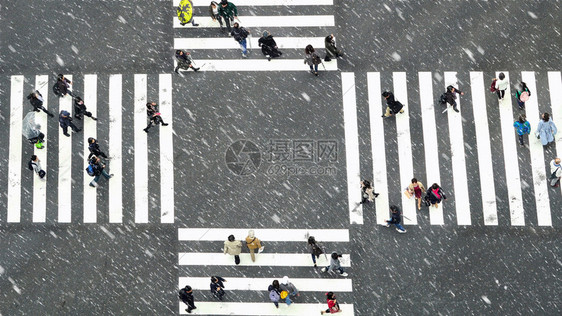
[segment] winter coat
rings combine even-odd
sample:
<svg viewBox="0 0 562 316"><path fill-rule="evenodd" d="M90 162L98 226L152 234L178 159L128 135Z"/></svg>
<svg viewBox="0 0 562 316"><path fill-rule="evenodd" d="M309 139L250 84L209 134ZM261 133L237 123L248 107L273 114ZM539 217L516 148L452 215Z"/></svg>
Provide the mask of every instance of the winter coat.
<svg viewBox="0 0 562 316"><path fill-rule="evenodd" d="M34 93L32 93L27 97L30 101L31 104L35 110L42 107L43 103L42 96L39 92L40 91L36 91L37 96L34 95Z"/></svg>
<svg viewBox="0 0 562 316"><path fill-rule="evenodd" d="M337 259L333 259L331 256L330 258L330 265L328 271L333 271L339 269L341 266L339 258ZM337 252L333 252L332 254L336 253Z"/></svg>
<svg viewBox="0 0 562 316"><path fill-rule="evenodd" d="M557 128L551 118L547 123L542 118L539 122L535 135L540 138L540 140L543 146L546 145L551 142L554 141L554 136L557 132Z"/></svg>
<svg viewBox="0 0 562 316"><path fill-rule="evenodd" d="M318 243L309 244L308 245L310 253L316 256L317 257L324 253L324 252L321 247Z"/></svg>
<svg viewBox="0 0 562 316"><path fill-rule="evenodd" d="M276 41L274 40L272 35L268 35L270 36L264 37L262 36L258 41L258 45L261 47L263 45L271 47L277 47Z"/></svg>
<svg viewBox="0 0 562 316"><path fill-rule="evenodd" d="M31 160L31 165L33 169L34 172L38 174L39 174L39 173L42 169L40 163L40 161L39 160L35 161Z"/></svg>
<svg viewBox="0 0 562 316"><path fill-rule="evenodd" d="M71 83L68 79L64 78L64 80L58 79L57 80L56 84L56 88L59 92L60 95L63 96L67 94Z"/></svg>
<svg viewBox="0 0 562 316"><path fill-rule="evenodd" d="M280 285L280 289L283 291L287 291L290 294L294 293L298 293L298 289L290 282L289 282L286 284L281 283Z"/></svg>
<svg viewBox="0 0 562 316"><path fill-rule="evenodd" d="M72 119L69 112L63 110L63 111L60 112L59 117L59 122L61 127L66 127L70 126L70 121L71 123Z"/></svg>
<svg viewBox="0 0 562 316"><path fill-rule="evenodd" d="M317 65L321 63L321 60L319 56L314 52L307 54L306 55L304 60L306 64L310 66Z"/></svg>
<svg viewBox="0 0 562 316"><path fill-rule="evenodd" d="M175 57L178 63L183 63L189 65L192 63L192 59L190 55L188 55L186 51L181 51L184 53L180 55L181 54L176 53L175 56Z"/></svg>
<svg viewBox="0 0 562 316"><path fill-rule="evenodd" d="M185 289L181 289L179 292L179 296L183 303L184 303L189 306L187 307L193 308L195 307L193 293L188 293Z"/></svg>
<svg viewBox="0 0 562 316"><path fill-rule="evenodd" d="M280 297L280 293L279 289L275 288L273 285L269 285L268 288L269 296L271 301L274 302L278 302ZM276 297L275 301L272 297L271 292L273 291L278 295L274 296Z"/></svg>
<svg viewBox="0 0 562 316"><path fill-rule="evenodd" d="M530 134L531 130L530 122L526 121L524 123L518 122L520 121L515 121L513 126L516 128L516 131L518 135L521 135Z"/></svg>
<svg viewBox="0 0 562 316"><path fill-rule="evenodd" d="M150 119L151 118L157 113L159 113L158 109L158 105L147 105L147 115Z"/></svg>
<svg viewBox="0 0 562 316"><path fill-rule="evenodd" d="M340 312L340 308L339 305L336 300L334 300L328 299L327 302L330 313L336 313Z"/></svg>
<svg viewBox="0 0 562 316"><path fill-rule="evenodd" d="M399 209L397 212L392 212L391 215L391 220L390 218L389 224L400 224L402 219L401 218L401 213Z"/></svg>
<svg viewBox="0 0 562 316"><path fill-rule="evenodd" d="M522 92L526 91L527 92L529 97L531 96L531 94L530 90L526 87L525 88L521 90L518 88L516 91L516 96L517 100L521 101L520 97L521 97Z"/></svg>
<svg viewBox="0 0 562 316"><path fill-rule="evenodd" d="M227 6L223 8L222 5L219 5L218 8L219 15L225 18L230 18L236 16L238 16L237 7L232 3L228 2Z"/></svg>
<svg viewBox="0 0 562 316"><path fill-rule="evenodd" d="M237 42L241 42L246 39L249 34L249 32L243 27L237 27L239 28L233 27L235 28L232 28L231 34Z"/></svg>
<svg viewBox="0 0 562 316"><path fill-rule="evenodd" d="M337 49L335 43L335 39L330 36L332 35L328 35L325 39L325 43L326 55L328 58L334 58L340 55L341 55L341 51Z"/></svg>
<svg viewBox="0 0 562 316"><path fill-rule="evenodd" d="M550 169L551 175L554 174L555 174L555 176L559 178L562 177L562 165L560 164L556 165L555 162L554 158L550 163Z"/></svg>
<svg viewBox="0 0 562 316"><path fill-rule="evenodd" d="M94 176L98 176L102 174L102 172L105 167L101 161L100 159L99 162L96 163L94 160L91 160L90 163L94 172Z"/></svg>
<svg viewBox="0 0 562 316"><path fill-rule="evenodd" d="M96 155L96 156L100 154L101 150L100 151L99 145L96 140L96 142L92 143L89 144L88 148L90 152L91 155Z"/></svg>
<svg viewBox="0 0 562 316"><path fill-rule="evenodd" d="M209 14L211 18L217 18L215 17L219 15L219 13L218 11L221 6L221 5L214 1L211 1L211 3L214 3L216 7L217 12L216 14L214 13L212 5L209 5L208 10Z"/></svg>
<svg viewBox="0 0 562 316"><path fill-rule="evenodd" d="M444 193L440 187L437 191L437 192L440 196L440 198L437 197L433 191L433 189L431 188L429 188L429 196L430 202L431 204L435 204L441 202L442 199L446 199L446 197Z"/></svg>
<svg viewBox="0 0 562 316"><path fill-rule="evenodd" d="M211 292L212 293L214 294L220 292L224 292L224 283L225 279L221 277L217 276L215 277L219 280L215 283L216 282L211 282L210 286ZM222 289L218 290L219 286Z"/></svg>
<svg viewBox="0 0 562 316"><path fill-rule="evenodd" d="M257 249L261 248L261 243L259 239L255 237L247 237L246 240L247 247L250 249Z"/></svg>
<svg viewBox="0 0 562 316"><path fill-rule="evenodd" d="M453 92L448 90L445 94L445 98L447 103L451 105L455 104L455 99L457 98L456 94L459 94L463 92L455 88L455 91Z"/></svg>
<svg viewBox="0 0 562 316"><path fill-rule="evenodd" d="M241 253L242 245L241 241L237 240L231 241L228 241L228 240L224 242L224 254L237 255L238 255Z"/></svg>
<svg viewBox="0 0 562 316"><path fill-rule="evenodd" d="M495 84L495 88L498 90L506 90L508 88L509 84L508 80L505 78L502 80L498 79Z"/></svg>
<svg viewBox="0 0 562 316"><path fill-rule="evenodd" d="M74 104L75 114L80 114L85 113L87 109L83 101L79 98L75 98L74 100Z"/></svg>

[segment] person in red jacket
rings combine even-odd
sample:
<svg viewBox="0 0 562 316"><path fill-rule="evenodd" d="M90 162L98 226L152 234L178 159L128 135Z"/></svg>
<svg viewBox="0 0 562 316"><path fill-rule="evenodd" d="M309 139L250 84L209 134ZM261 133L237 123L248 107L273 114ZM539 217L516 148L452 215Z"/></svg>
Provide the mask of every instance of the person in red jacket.
<svg viewBox="0 0 562 316"><path fill-rule="evenodd" d="M338 303L337 302L335 294L333 292L330 292L326 293L328 308L327 310L321 312L322 316L325 313L336 313L341 312L341 310Z"/></svg>

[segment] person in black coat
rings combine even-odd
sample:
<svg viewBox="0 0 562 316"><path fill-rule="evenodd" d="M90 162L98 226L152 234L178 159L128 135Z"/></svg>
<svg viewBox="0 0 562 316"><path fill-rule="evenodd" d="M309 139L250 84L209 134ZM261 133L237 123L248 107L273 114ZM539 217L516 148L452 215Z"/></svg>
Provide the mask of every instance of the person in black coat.
<svg viewBox="0 0 562 316"><path fill-rule="evenodd" d="M234 40L238 42L242 51L242 57L245 58L247 57L247 38L249 34L250 34L248 30L243 27L240 26L238 22L235 22L233 26L232 30L230 34L234 37Z"/></svg>
<svg viewBox="0 0 562 316"><path fill-rule="evenodd" d="M392 224L396 225L396 230L400 233L406 233L406 232L405 228L401 225L402 220L401 217L401 212L397 205L394 205L390 206L391 215L391 219L386 221L387 224L384 226L388 227Z"/></svg>
<svg viewBox="0 0 562 316"><path fill-rule="evenodd" d="M224 295L225 295L224 286L225 279L219 276L212 276L211 278L211 282L210 286L211 292L214 296L220 300L222 300Z"/></svg>
<svg viewBox="0 0 562 316"><path fill-rule="evenodd" d="M108 158L106 154L100 150L98 142L95 138L91 137L89 137L88 140L90 155L89 153L88 159L95 155L96 156L100 156L107 159Z"/></svg>
<svg viewBox="0 0 562 316"><path fill-rule="evenodd" d="M37 90L27 96L27 98L30 102L33 107L34 112L40 112L40 109L51 117L54 117L54 114L49 111L44 107L43 106L43 98L39 91Z"/></svg>
<svg viewBox="0 0 562 316"><path fill-rule="evenodd" d="M72 82L66 78L65 78L63 74L59 74L57 78L57 81L53 87L53 90L56 96L63 97L67 95L65 94L68 94L73 97L75 97L74 96L71 90L71 86Z"/></svg>
<svg viewBox="0 0 562 316"><path fill-rule="evenodd" d="M72 119L69 112L62 109L59 115L59 123L61 127L63 130L63 134L68 137L70 136L68 133L68 127L71 127L74 132L79 132L82 130L78 128L72 123Z"/></svg>
<svg viewBox="0 0 562 316"><path fill-rule="evenodd" d="M179 296L183 303L187 305L187 307L186 312L190 313L196 308L194 304L193 289L188 285L187 284L184 288L179 290Z"/></svg>
<svg viewBox="0 0 562 316"><path fill-rule="evenodd" d="M278 49L277 45L273 37L269 31L264 31L262 36L258 41L258 46L260 46L263 54L268 58L268 61L271 61L272 58L280 57L282 54Z"/></svg>
<svg viewBox="0 0 562 316"><path fill-rule="evenodd" d="M367 203L371 201L372 201L371 196L372 194L375 198L379 196L379 193L375 193L369 180L363 180L359 183L361 183L362 199L360 203L361 204Z"/></svg>
<svg viewBox="0 0 562 316"><path fill-rule="evenodd" d="M149 129L153 125L163 124L161 125L163 126L167 126L168 124L164 122L160 115L158 111L157 104L154 102L148 102L146 106L147 108L147 115L149 119L149 123L147 127L144 130L147 134Z"/></svg>
<svg viewBox="0 0 562 316"><path fill-rule="evenodd" d="M91 112L87 111L87 109L81 97L77 96L74 99L74 110L75 112L74 117L80 120L85 116L87 116L93 119L93 120L97 120L97 118L93 117Z"/></svg>
<svg viewBox="0 0 562 316"><path fill-rule="evenodd" d="M393 93L388 91L384 91L381 95L385 98L387 105L387 106L385 114L381 116L384 117L389 117L397 113L404 113L403 106L400 102L395 100Z"/></svg>
<svg viewBox="0 0 562 316"><path fill-rule="evenodd" d="M434 183L429 189L427 195L428 193L430 203L436 208L437 208L439 203L443 200L447 198L446 197L440 186L436 183Z"/></svg>
<svg viewBox="0 0 562 316"><path fill-rule="evenodd" d="M449 85L445 94L444 95L444 100L449 104L453 106L454 111L459 112L458 108L457 107L456 98L457 98L456 94L464 95L464 92L461 91L451 85Z"/></svg>
<svg viewBox="0 0 562 316"><path fill-rule="evenodd" d="M177 65L174 71L175 73L179 74L178 70L180 69L189 70L189 68L191 68L195 71L197 71L201 68L197 68L193 66L193 60L189 52L181 50L176 50L175 57L177 61Z"/></svg>

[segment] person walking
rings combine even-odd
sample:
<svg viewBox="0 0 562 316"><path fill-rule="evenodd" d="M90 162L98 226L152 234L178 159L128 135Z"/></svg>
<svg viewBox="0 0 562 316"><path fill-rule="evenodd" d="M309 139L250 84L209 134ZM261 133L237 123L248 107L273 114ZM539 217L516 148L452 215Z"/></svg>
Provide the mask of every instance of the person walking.
<svg viewBox="0 0 562 316"><path fill-rule="evenodd" d="M374 188L373 190L371 183L367 180L363 180L359 183L361 184L362 198L360 204L368 203L369 202L373 202L375 198L379 196L379 193L374 193Z"/></svg>
<svg viewBox="0 0 562 316"><path fill-rule="evenodd" d="M280 293L281 293L279 281L278 280L274 280L271 285L268 286L269 297L276 307L277 308L279 308Z"/></svg>
<svg viewBox="0 0 562 316"><path fill-rule="evenodd" d="M227 29L229 33L231 32L231 28L230 23L234 21L235 17L236 19L238 15L237 7L232 3L225 0L221 0L221 4L218 10L219 15L224 19Z"/></svg>
<svg viewBox="0 0 562 316"><path fill-rule="evenodd" d="M211 282L210 286L211 292L214 296L220 300L222 300L224 295L225 295L224 286L225 279L219 276L211 276Z"/></svg>
<svg viewBox="0 0 562 316"><path fill-rule="evenodd" d="M234 256L235 262L236 265L240 264L240 255L242 247L242 245L241 241L236 241L234 235L230 235L229 237L228 235L228 240L224 242L224 254L229 254Z"/></svg>
<svg viewBox="0 0 562 316"><path fill-rule="evenodd" d="M495 89L499 100L503 99L505 95L505 92L509 86L509 82L505 79L505 75L502 71L497 78L494 78L495 82Z"/></svg>
<svg viewBox="0 0 562 316"><path fill-rule="evenodd" d="M319 245L313 236L309 236L308 239L308 247L311 254L312 260L314 264L314 267L317 267L317 261L316 261L319 257L320 255L324 253L321 246Z"/></svg>
<svg viewBox="0 0 562 316"><path fill-rule="evenodd" d="M464 93L453 86L449 85L446 89L447 90L444 94L444 98L445 102L452 106L454 111L459 112L456 101L457 97L456 94L464 95Z"/></svg>
<svg viewBox="0 0 562 316"><path fill-rule="evenodd" d="M387 220L386 221L385 227L390 227L391 224L394 224L396 226L396 230L400 233L406 233L406 232L405 228L401 225L402 220L401 216L401 212L397 205L391 205L390 207L391 215L391 219Z"/></svg>
<svg viewBox="0 0 562 316"><path fill-rule="evenodd" d="M210 4L208 10L209 14L213 21L218 21L220 26L220 32L222 33L226 32L225 31L223 24L221 15L219 13L219 5L217 2L213 1L212 0Z"/></svg>
<svg viewBox="0 0 562 316"><path fill-rule="evenodd" d="M336 47L336 40L334 35L332 34L331 34L327 36L326 35L325 42L326 55L323 61L330 62L332 58L344 57L343 56L343 52Z"/></svg>
<svg viewBox="0 0 562 316"><path fill-rule="evenodd" d="M561 159L559 158L554 158L550 163L550 170L551 174L550 179L550 185L553 187L558 187L559 185L560 180L562 176L562 172Z"/></svg>
<svg viewBox="0 0 562 316"><path fill-rule="evenodd" d="M68 137L71 137L68 133L68 127L71 127L74 132L80 132L81 130L72 123L72 118L69 116L71 116L69 112L65 110L61 110L60 114L59 115L59 122L60 126L63 130L63 134Z"/></svg>
<svg viewBox="0 0 562 316"><path fill-rule="evenodd" d="M89 144L88 148L90 152L88 159L92 159L90 158L95 155L95 156L102 157L106 159L108 159L108 157L104 152L100 150L99 145L97 139L93 138L94 137L89 137L88 140L88 144Z"/></svg>
<svg viewBox="0 0 562 316"><path fill-rule="evenodd" d="M53 92L59 97L63 97L67 95L67 94L73 97L75 97L74 96L71 89L72 87L72 82L66 78L65 78L63 74L58 74L56 83L53 87Z"/></svg>
<svg viewBox="0 0 562 316"><path fill-rule="evenodd" d="M325 313L331 314L340 312L342 311L340 308L335 295L333 292L329 292L325 294L327 299L328 309L321 311L321 316Z"/></svg>
<svg viewBox="0 0 562 316"><path fill-rule="evenodd" d="M294 298L300 296L300 294L298 290L294 284L290 282L288 276L284 276L281 282L280 286L281 292L280 297L281 299L285 299L286 304L288 305L292 304L291 296L292 297Z"/></svg>
<svg viewBox="0 0 562 316"><path fill-rule="evenodd" d="M409 196L414 196L418 203L418 210L422 210L421 209L422 192L426 192L426 190L422 183L420 182L415 178L413 178L407 189Z"/></svg>
<svg viewBox="0 0 562 316"><path fill-rule="evenodd" d="M554 141L554 136L557 132L557 127L551 119L550 114L545 112L542 116L537 127L535 134L536 137L539 138L543 146L545 146Z"/></svg>
<svg viewBox="0 0 562 316"><path fill-rule="evenodd" d="M255 236L254 230L249 230L248 235L246 238L246 244L249 249L250 255L253 263L254 261L255 263L255 253L256 249L260 254L263 250L263 246L261 245L261 241L256 237Z"/></svg>
<svg viewBox="0 0 562 316"><path fill-rule="evenodd" d="M87 171L89 175L94 177L94 179L88 184L92 187L97 187L98 185L99 178L103 175L108 180L114 176L113 174L108 174L105 170L106 165L102 162L100 158L96 156L92 156L90 160L89 161L89 167L88 165Z"/></svg>
<svg viewBox="0 0 562 316"><path fill-rule="evenodd" d="M320 58L316 53L315 50L312 45L308 44L305 48L305 55L304 62L306 65L307 63L310 68L310 72L316 76L318 76L318 65L322 62Z"/></svg>
<svg viewBox="0 0 562 316"><path fill-rule="evenodd" d="M282 52L279 51L276 43L273 37L269 31L264 31L261 38L258 41L258 46L260 46L263 54L268 60L270 62L272 58L276 58L282 56Z"/></svg>
<svg viewBox="0 0 562 316"><path fill-rule="evenodd" d="M339 259L340 257L341 259L342 255L337 253L338 252L332 252L331 254L331 258L330 265L325 267L320 270L323 272L329 272L337 270L340 272L340 275L345 277L349 275L342 269L340 261Z"/></svg>
<svg viewBox="0 0 562 316"><path fill-rule="evenodd" d="M146 105L147 111L147 115L149 119L149 123L147 127L143 130L148 134L148 130L153 126L151 125L156 125L160 124L163 126L167 126L168 124L169 123L165 123L161 117L161 115L158 111L158 107L156 103L154 102L148 102Z"/></svg>
<svg viewBox="0 0 562 316"><path fill-rule="evenodd" d="M438 207L438 205L442 200L446 200L446 197L443 191L440 186L436 183L435 183L430 187L429 192L429 198L430 204L436 208Z"/></svg>
<svg viewBox="0 0 562 316"><path fill-rule="evenodd" d="M520 145L523 146L525 145L523 136L527 134L530 134L531 130L531 128L530 123L526 120L526 116L525 114L521 114L518 119L519 120L515 121L513 126L516 128L516 132L517 132Z"/></svg>
<svg viewBox="0 0 562 316"><path fill-rule="evenodd" d="M192 313L192 310L196 309L196 307L194 304L194 300L193 291L191 287L192 286L186 285L184 288L179 290L179 296L182 302L187 305L187 309L184 310L188 313Z"/></svg>
<svg viewBox="0 0 562 316"><path fill-rule="evenodd" d="M234 40L238 42L242 51L242 57L246 59L248 53L247 48L247 38L250 33L244 27L240 27L239 23L235 22L231 31L231 36L233 36Z"/></svg>
<svg viewBox="0 0 562 316"><path fill-rule="evenodd" d="M387 107L385 112L386 113L381 116L384 117L389 117L397 113L404 113L403 106L399 101L396 101L394 96L392 92L388 91L384 91L382 94L386 101Z"/></svg>
<svg viewBox="0 0 562 316"><path fill-rule="evenodd" d="M87 116L96 121L97 121L97 118L93 117L91 112L87 111L87 109L81 97L77 96L74 99L74 110L75 112L74 117L80 120L85 116Z"/></svg>
<svg viewBox="0 0 562 316"><path fill-rule="evenodd" d="M525 82L520 82L517 87L515 95L516 97L517 102L520 108L523 109L525 108L525 103L529 98L531 95L531 93L527 86Z"/></svg>
<svg viewBox="0 0 562 316"><path fill-rule="evenodd" d="M177 74L179 74L178 70L181 68L181 69L186 70L193 69L196 73L200 68L193 67L193 60L189 52L181 50L176 50L175 54L176 62L177 60L177 65L174 71Z"/></svg>
<svg viewBox="0 0 562 316"><path fill-rule="evenodd" d="M32 155L30 160L28 163L28 168L36 173L40 178L44 178L46 174L46 172L42 169L39 158L35 155Z"/></svg>
<svg viewBox="0 0 562 316"><path fill-rule="evenodd" d="M33 107L34 112L40 112L41 110L51 117L54 117L54 114L49 111L43 106L44 100L42 96L38 90L36 90L28 95L27 98L30 102Z"/></svg>

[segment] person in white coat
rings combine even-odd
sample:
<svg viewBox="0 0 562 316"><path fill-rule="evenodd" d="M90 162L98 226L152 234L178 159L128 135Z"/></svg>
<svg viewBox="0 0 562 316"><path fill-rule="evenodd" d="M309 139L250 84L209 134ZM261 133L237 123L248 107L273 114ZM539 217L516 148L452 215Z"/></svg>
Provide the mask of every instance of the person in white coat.
<svg viewBox="0 0 562 316"><path fill-rule="evenodd" d="M534 134L539 138L543 146L545 146L554 141L554 136L557 132L557 128L554 123L550 118L550 113L544 113L541 118L538 125L537 129Z"/></svg>
<svg viewBox="0 0 562 316"><path fill-rule="evenodd" d="M559 158L554 158L550 163L550 169L551 173L550 180L551 180L550 185L553 187L557 187L559 186L559 182L562 176L562 170L561 159Z"/></svg>
<svg viewBox="0 0 562 316"><path fill-rule="evenodd" d="M505 91L506 91L509 85L509 81L505 78L505 73L501 72L498 77L500 78L494 78L495 82L495 87L499 100L503 99L505 95Z"/></svg>

